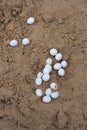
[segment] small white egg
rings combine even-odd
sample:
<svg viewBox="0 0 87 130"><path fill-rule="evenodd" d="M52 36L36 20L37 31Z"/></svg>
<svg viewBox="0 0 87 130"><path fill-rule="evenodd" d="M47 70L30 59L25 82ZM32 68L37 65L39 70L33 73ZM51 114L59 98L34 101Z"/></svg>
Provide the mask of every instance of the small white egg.
<svg viewBox="0 0 87 130"><path fill-rule="evenodd" d="M67 61L63 60L61 63L61 66L64 68L66 68L68 64Z"/></svg>
<svg viewBox="0 0 87 130"><path fill-rule="evenodd" d="M43 74L42 72L38 72L37 77L40 78L44 75Z"/></svg>
<svg viewBox="0 0 87 130"><path fill-rule="evenodd" d="M27 24L31 24L29 25L34 24L35 20L34 17L31 17L27 19Z"/></svg>
<svg viewBox="0 0 87 130"><path fill-rule="evenodd" d="M18 45L18 41L14 39L15 40L10 41L10 46L14 47Z"/></svg>
<svg viewBox="0 0 87 130"><path fill-rule="evenodd" d="M47 58L46 60L46 64L47 64L51 65L52 63L52 59L51 58Z"/></svg>
<svg viewBox="0 0 87 130"><path fill-rule="evenodd" d="M35 79L35 84L37 85L41 85L42 83L42 79L38 77Z"/></svg>
<svg viewBox="0 0 87 130"><path fill-rule="evenodd" d="M23 46L24 45L28 45L30 42L31 41L27 38L24 38L22 41Z"/></svg>
<svg viewBox="0 0 87 130"><path fill-rule="evenodd" d="M52 66L48 64L47 65L46 63L45 68L48 68L51 73L52 71Z"/></svg>
<svg viewBox="0 0 87 130"><path fill-rule="evenodd" d="M65 74L65 70L63 69L59 69L58 72L59 76L64 76Z"/></svg>
<svg viewBox="0 0 87 130"><path fill-rule="evenodd" d="M59 92L53 92L52 94L51 92L51 96L53 99L57 99L59 96Z"/></svg>
<svg viewBox="0 0 87 130"><path fill-rule="evenodd" d="M49 96L51 95L52 91L50 88L47 88L45 92L46 95Z"/></svg>
<svg viewBox="0 0 87 130"><path fill-rule="evenodd" d="M58 61L62 60L62 56L63 57L61 53L58 53L55 57L56 60Z"/></svg>
<svg viewBox="0 0 87 130"><path fill-rule="evenodd" d="M43 74L49 74L50 72L49 68L45 67L43 70Z"/></svg>
<svg viewBox="0 0 87 130"><path fill-rule="evenodd" d="M45 74L42 76L42 80L46 82L50 80L50 75L49 74Z"/></svg>
<svg viewBox="0 0 87 130"><path fill-rule="evenodd" d="M50 103L51 101L51 97L49 96L44 96L42 99L43 102L46 103Z"/></svg>
<svg viewBox="0 0 87 130"><path fill-rule="evenodd" d="M35 94L40 97L43 95L43 91L40 89L36 89Z"/></svg>
<svg viewBox="0 0 87 130"><path fill-rule="evenodd" d="M61 67L61 63L57 63L53 66L54 70L59 70Z"/></svg>
<svg viewBox="0 0 87 130"><path fill-rule="evenodd" d="M50 88L56 90L58 89L58 87L56 83L52 82L50 85Z"/></svg>
<svg viewBox="0 0 87 130"><path fill-rule="evenodd" d="M57 49L53 48L51 49L50 50L50 55L55 56L57 53Z"/></svg>

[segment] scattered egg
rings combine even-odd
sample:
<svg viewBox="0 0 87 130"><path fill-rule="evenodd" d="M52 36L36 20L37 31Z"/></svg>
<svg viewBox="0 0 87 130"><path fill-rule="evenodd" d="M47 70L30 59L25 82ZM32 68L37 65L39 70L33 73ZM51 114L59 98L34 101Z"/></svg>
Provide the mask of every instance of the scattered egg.
<svg viewBox="0 0 87 130"><path fill-rule="evenodd" d="M46 63L45 68L48 68L51 73L52 70L52 66L48 64L47 65Z"/></svg>
<svg viewBox="0 0 87 130"><path fill-rule="evenodd" d="M62 60L62 56L63 57L61 53L58 53L55 57L56 60L58 61Z"/></svg>
<svg viewBox="0 0 87 130"><path fill-rule="evenodd" d="M53 92L52 94L51 92L51 96L53 99L57 99L59 96L59 92Z"/></svg>
<svg viewBox="0 0 87 130"><path fill-rule="evenodd" d="M38 72L37 77L40 78L44 75L43 74L42 72Z"/></svg>
<svg viewBox="0 0 87 130"><path fill-rule="evenodd" d="M23 46L24 45L28 45L30 42L31 41L27 38L24 38L22 41Z"/></svg>
<svg viewBox="0 0 87 130"><path fill-rule="evenodd" d="M50 80L50 75L49 74L45 74L42 76L42 80L46 82Z"/></svg>
<svg viewBox="0 0 87 130"><path fill-rule="evenodd" d="M57 52L57 49L53 48L51 49L50 50L50 55L55 56L56 56Z"/></svg>
<svg viewBox="0 0 87 130"><path fill-rule="evenodd" d="M49 68L45 67L43 70L43 74L49 74L50 72Z"/></svg>
<svg viewBox="0 0 87 130"><path fill-rule="evenodd" d="M65 74L65 70L63 69L59 69L58 72L59 76L64 76Z"/></svg>
<svg viewBox="0 0 87 130"><path fill-rule="evenodd" d="M51 101L51 97L49 96L44 96L42 99L43 102L46 103L50 103Z"/></svg>
<svg viewBox="0 0 87 130"><path fill-rule="evenodd" d="M18 45L18 41L14 39L15 40L10 41L10 46L14 47Z"/></svg>
<svg viewBox="0 0 87 130"><path fill-rule="evenodd" d="M27 19L27 24L31 24L30 25L34 24L35 20L34 17L31 17Z"/></svg>
<svg viewBox="0 0 87 130"><path fill-rule="evenodd" d="M46 95L49 96L51 95L52 91L50 88L47 88L45 92Z"/></svg>
<svg viewBox="0 0 87 130"><path fill-rule="evenodd" d="M52 59L51 58L47 58L46 60L46 64L47 64L51 65L52 63Z"/></svg>
<svg viewBox="0 0 87 130"><path fill-rule="evenodd" d="M43 91L40 89L36 89L35 94L40 97L43 95Z"/></svg>
<svg viewBox="0 0 87 130"><path fill-rule="evenodd" d="M64 68L66 68L68 64L67 61L63 60L61 63L61 66Z"/></svg>
<svg viewBox="0 0 87 130"><path fill-rule="evenodd" d="M50 85L50 88L56 90L58 89L58 87L56 83L52 82Z"/></svg>
<svg viewBox="0 0 87 130"><path fill-rule="evenodd" d="M54 70L58 70L61 69L61 63L57 63L53 66Z"/></svg>
<svg viewBox="0 0 87 130"><path fill-rule="evenodd" d="M36 86L37 85L41 85L42 83L42 79L38 77L37 77L35 81Z"/></svg>

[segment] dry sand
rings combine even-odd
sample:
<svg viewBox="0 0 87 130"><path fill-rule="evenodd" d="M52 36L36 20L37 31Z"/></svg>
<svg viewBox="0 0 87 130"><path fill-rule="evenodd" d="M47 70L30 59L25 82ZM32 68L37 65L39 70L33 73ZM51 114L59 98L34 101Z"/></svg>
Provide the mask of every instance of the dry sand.
<svg viewBox="0 0 87 130"><path fill-rule="evenodd" d="M7 0L0 0L0 130L87 130L87 0ZM68 60L69 65L66 71L66 76L62 78L58 77L56 72L52 72L52 76L50 82L44 83L42 86L43 89L47 88L52 81L56 82L59 86L60 98L51 102L50 104L42 104L41 99L35 96L34 91L36 88L34 82L37 72L42 70L46 58L49 57L49 49L53 47L56 48L63 53L64 59ZM22 38L29 37L32 43L28 46L24 47L21 43ZM26 19L31 16L35 17L36 21L35 24L30 26L26 24ZM13 48L9 46L9 41L15 38L15 39L19 40L19 44L17 47Z"/></svg>

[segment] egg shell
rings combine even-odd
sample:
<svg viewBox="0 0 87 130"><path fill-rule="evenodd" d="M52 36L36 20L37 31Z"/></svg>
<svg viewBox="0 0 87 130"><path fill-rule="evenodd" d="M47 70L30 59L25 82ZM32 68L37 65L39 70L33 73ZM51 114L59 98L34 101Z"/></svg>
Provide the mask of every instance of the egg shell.
<svg viewBox="0 0 87 130"><path fill-rule="evenodd" d="M42 72L38 72L37 75L38 78L40 78L44 75L43 74Z"/></svg>
<svg viewBox="0 0 87 130"><path fill-rule="evenodd" d="M51 97L49 96L44 96L42 99L43 102L46 103L46 104L51 102Z"/></svg>
<svg viewBox="0 0 87 130"><path fill-rule="evenodd" d="M59 69L58 72L59 77L60 76L64 76L65 74L65 70L63 69Z"/></svg>
<svg viewBox="0 0 87 130"><path fill-rule="evenodd" d="M52 66L48 64L47 65L46 63L45 68L48 68L51 73L52 71Z"/></svg>
<svg viewBox="0 0 87 130"><path fill-rule="evenodd" d="M57 99L59 96L59 92L53 92L52 94L51 92L51 96L53 99Z"/></svg>
<svg viewBox="0 0 87 130"><path fill-rule="evenodd" d="M42 76L42 80L46 82L50 80L50 75L49 74L45 74Z"/></svg>
<svg viewBox="0 0 87 130"><path fill-rule="evenodd" d="M31 24L30 25L34 24L35 20L35 18L33 17L31 17L27 19L27 24Z"/></svg>
<svg viewBox="0 0 87 130"><path fill-rule="evenodd" d="M57 53L57 55L55 57L56 60L58 61L62 60L62 56L63 57L61 53Z"/></svg>
<svg viewBox="0 0 87 130"><path fill-rule="evenodd" d="M50 50L50 54L51 56L55 56L57 53L57 49L53 48L51 49Z"/></svg>
<svg viewBox="0 0 87 130"><path fill-rule="evenodd" d="M23 46L24 45L26 45L30 44L30 40L28 38L24 38L22 41Z"/></svg>
<svg viewBox="0 0 87 130"><path fill-rule="evenodd" d="M43 74L49 74L50 72L49 68L45 67L43 70Z"/></svg>
<svg viewBox="0 0 87 130"><path fill-rule="evenodd" d="M57 90L58 88L57 84L53 82L50 84L50 88L54 90Z"/></svg>
<svg viewBox="0 0 87 130"><path fill-rule="evenodd" d="M35 94L37 95L35 96L41 97L43 95L43 91L40 89L36 89Z"/></svg>
<svg viewBox="0 0 87 130"><path fill-rule="evenodd" d="M37 85L41 85L42 83L42 79L38 77L35 79L35 84Z"/></svg>
<svg viewBox="0 0 87 130"><path fill-rule="evenodd" d="M63 60L61 63L61 66L64 68L66 68L68 64L67 61Z"/></svg>
<svg viewBox="0 0 87 130"><path fill-rule="evenodd" d="M10 41L10 46L14 47L18 45L18 41L15 39L14 39Z"/></svg>
<svg viewBox="0 0 87 130"><path fill-rule="evenodd" d="M52 92L53 91L49 88L48 87L45 91L45 94L48 96L50 96Z"/></svg>
<svg viewBox="0 0 87 130"><path fill-rule="evenodd" d="M53 66L54 70L59 70L61 67L61 63L57 63Z"/></svg>
<svg viewBox="0 0 87 130"><path fill-rule="evenodd" d="M52 59L51 58L47 58L46 60L46 64L47 64L51 65L52 63Z"/></svg>

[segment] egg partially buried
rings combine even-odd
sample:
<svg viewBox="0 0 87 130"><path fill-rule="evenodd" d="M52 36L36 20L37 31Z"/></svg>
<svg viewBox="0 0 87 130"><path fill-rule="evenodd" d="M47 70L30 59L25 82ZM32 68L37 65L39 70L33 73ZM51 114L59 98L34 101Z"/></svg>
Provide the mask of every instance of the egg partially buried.
<svg viewBox="0 0 87 130"><path fill-rule="evenodd" d="M10 41L10 46L14 47L18 45L18 41L16 39L12 39L14 40Z"/></svg>
<svg viewBox="0 0 87 130"><path fill-rule="evenodd" d="M42 80L46 82L50 80L50 75L49 74L45 74L42 76Z"/></svg>
<svg viewBox="0 0 87 130"><path fill-rule="evenodd" d="M43 95L43 91L40 89L36 89L35 94L37 95L35 96L41 97Z"/></svg>
<svg viewBox="0 0 87 130"><path fill-rule="evenodd" d="M49 96L44 96L42 99L43 102L46 103L46 104L51 102L51 97Z"/></svg>
<svg viewBox="0 0 87 130"><path fill-rule="evenodd" d="M65 74L65 70L63 69L59 69L58 72L59 77L60 76L64 76Z"/></svg>
<svg viewBox="0 0 87 130"><path fill-rule="evenodd" d="M52 63L52 59L51 58L47 58L46 60L46 64L47 64L51 65Z"/></svg>
<svg viewBox="0 0 87 130"><path fill-rule="evenodd" d="M45 91L45 94L48 96L50 96L52 92L51 88L47 88Z"/></svg>
<svg viewBox="0 0 87 130"><path fill-rule="evenodd" d="M53 48L51 49L50 50L50 55L52 56L56 56L57 52L57 49Z"/></svg>
<svg viewBox="0 0 87 130"><path fill-rule="evenodd" d="M57 70L61 69L61 63L58 63L54 64L53 68L55 69L53 70Z"/></svg>
<svg viewBox="0 0 87 130"><path fill-rule="evenodd" d="M59 96L59 92L53 92L52 94L51 92L51 96L53 99L57 99Z"/></svg>
<svg viewBox="0 0 87 130"><path fill-rule="evenodd" d="M63 60L61 63L61 66L64 68L66 68L68 64L67 61Z"/></svg>
<svg viewBox="0 0 87 130"><path fill-rule="evenodd" d="M58 61L62 60L62 56L63 57L61 53L58 53L55 57L56 60Z"/></svg>
<svg viewBox="0 0 87 130"><path fill-rule="evenodd" d="M28 38L24 38L22 41L22 44L26 46L26 45L30 44L30 40Z"/></svg>
<svg viewBox="0 0 87 130"><path fill-rule="evenodd" d="M53 82L50 84L50 88L54 90L57 90L58 88L57 84Z"/></svg>
<svg viewBox="0 0 87 130"><path fill-rule="evenodd" d="M30 25L34 24L35 20L35 18L33 17L31 17L27 19L27 24L31 24Z"/></svg>
<svg viewBox="0 0 87 130"><path fill-rule="evenodd" d="M42 79L39 77L38 76L35 80L35 84L37 85L41 85L42 83Z"/></svg>

